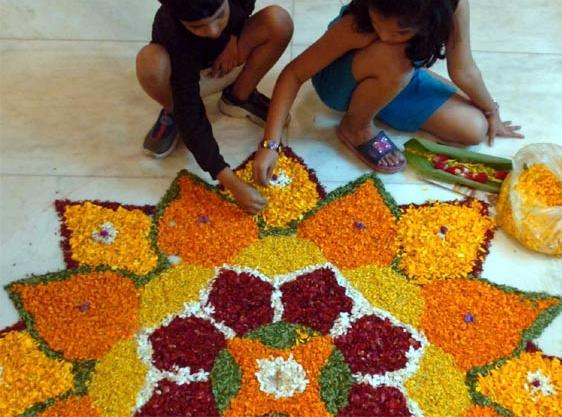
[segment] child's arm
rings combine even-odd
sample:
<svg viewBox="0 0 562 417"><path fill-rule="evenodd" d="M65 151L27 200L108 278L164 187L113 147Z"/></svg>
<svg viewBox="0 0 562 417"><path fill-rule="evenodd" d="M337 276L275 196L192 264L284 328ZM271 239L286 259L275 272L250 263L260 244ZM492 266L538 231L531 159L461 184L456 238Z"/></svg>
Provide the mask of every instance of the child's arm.
<svg viewBox="0 0 562 417"><path fill-rule="evenodd" d="M452 33L446 48L447 54L447 64L449 75L457 87L461 89L476 106L481 109L486 116L489 124L488 136L489 144L492 144L495 136L524 137L516 131L519 127L512 127L507 125L501 121L497 106L486 87L480 72L473 58L470 44L469 13L469 7L468 0L460 0L455 13Z"/></svg>
<svg viewBox="0 0 562 417"><path fill-rule="evenodd" d="M318 40L288 65L282 72L277 80L272 97L264 133L264 139L271 143L280 143L283 127L291 107L302 84L345 53L351 50L365 47L376 39L376 34L363 34L356 31L353 17L348 15L336 23ZM260 148L255 158L254 167L254 179L266 186L271 176L273 168L277 159L277 152L268 149Z"/></svg>

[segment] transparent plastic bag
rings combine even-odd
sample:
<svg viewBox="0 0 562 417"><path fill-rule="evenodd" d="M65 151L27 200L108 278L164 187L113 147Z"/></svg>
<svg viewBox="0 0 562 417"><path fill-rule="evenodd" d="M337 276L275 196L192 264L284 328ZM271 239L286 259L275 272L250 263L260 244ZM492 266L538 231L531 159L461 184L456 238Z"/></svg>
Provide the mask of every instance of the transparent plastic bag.
<svg viewBox="0 0 562 417"><path fill-rule="evenodd" d="M525 246L532 250L551 255L562 255L562 147L554 144L534 144L521 149L516 155L513 161L513 170L503 183L498 202L496 220L499 226L512 235Z"/></svg>

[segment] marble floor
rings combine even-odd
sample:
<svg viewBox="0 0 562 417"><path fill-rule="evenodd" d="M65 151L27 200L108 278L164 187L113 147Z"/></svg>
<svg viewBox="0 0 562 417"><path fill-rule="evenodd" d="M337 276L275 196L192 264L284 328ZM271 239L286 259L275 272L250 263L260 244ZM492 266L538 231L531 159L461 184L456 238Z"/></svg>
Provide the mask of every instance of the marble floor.
<svg viewBox="0 0 562 417"><path fill-rule="evenodd" d="M142 139L160 109L145 96L135 81L134 56L146 41L147 27L139 28L126 19L126 28L108 30L109 24L95 13L108 13L105 8L90 11L96 17L83 26L73 24L71 15L63 29L55 24L64 20L37 4L32 17L27 15L32 1L17 2L4 0L9 10L0 21L0 134L0 285L32 273L39 274L63 269L63 260L59 248L58 222L52 202L56 199L103 199L135 204L155 204L180 169L185 168L204 176L183 146L165 160L148 159L141 151ZM471 0L472 42L475 58L494 97L501 105L503 117L522 125L526 140L499 139L494 147L478 146L475 150L511 158L525 144L544 142L562 143L562 24L562 2L558 0L512 0L508 9L501 0ZM333 130L340 116L323 107L307 82L296 103L288 133L290 144L318 174L320 180L329 191L368 171L338 142ZM529 252L510 239L500 230L496 235L482 274L492 281L525 290L562 295L562 261ZM282 67L315 40L343 3L337 0L285 0L279 2L291 12L296 24L294 39L281 61L261 84L261 90L270 94L276 76ZM231 120L217 111L217 95L206 99L208 112L225 158L234 166L252 152L260 138L260 129L244 121ZM412 171L380 177L399 203L456 198L453 194L420 181ZM536 342L549 354L562 356L562 316L558 318ZM2 288L0 294L0 328L14 323L18 317ZM141 23L149 25L155 6L143 6ZM11 20L28 16L33 29L25 31ZM413 135L387 130L401 144ZM71 7L68 13L83 16L87 11ZM445 67L440 63L436 70L445 75ZM274 2L258 0L258 7Z"/></svg>

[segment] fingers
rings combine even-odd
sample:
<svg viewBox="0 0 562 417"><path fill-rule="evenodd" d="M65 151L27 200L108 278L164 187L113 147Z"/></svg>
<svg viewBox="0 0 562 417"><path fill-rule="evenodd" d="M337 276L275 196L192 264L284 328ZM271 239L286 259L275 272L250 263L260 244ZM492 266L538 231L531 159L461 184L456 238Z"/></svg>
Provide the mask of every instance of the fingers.
<svg viewBox="0 0 562 417"><path fill-rule="evenodd" d="M265 205L265 203L256 202L252 202L252 203L245 205L244 205L243 209L248 213L253 215L257 214L262 210Z"/></svg>
<svg viewBox="0 0 562 417"><path fill-rule="evenodd" d="M223 58L219 56L215 61L211 70L210 75L213 78L221 78L228 74L235 68L236 64L235 60L230 60Z"/></svg>
<svg viewBox="0 0 562 417"><path fill-rule="evenodd" d="M267 201L261 194L256 191L255 190L250 201L246 203L243 207L245 211L251 214L256 214L260 211L266 206L267 202Z"/></svg>
<svg viewBox="0 0 562 417"><path fill-rule="evenodd" d="M220 59L217 59L213 64L210 75L213 78L217 78L215 77L219 76L221 69L221 63Z"/></svg>
<svg viewBox="0 0 562 417"><path fill-rule="evenodd" d="M260 170L259 169L259 174L258 178L260 185L266 186L268 185L271 178L271 176L273 168L272 166L262 166Z"/></svg>
<svg viewBox="0 0 562 417"><path fill-rule="evenodd" d="M525 136L517 131L521 130L521 126L513 126L509 124L507 123L509 122L504 122L501 131L498 132L498 136L504 137L519 138L525 138L523 137Z"/></svg>
<svg viewBox="0 0 562 417"><path fill-rule="evenodd" d="M254 180L260 185L267 185L266 181L267 181L268 168L263 165L265 164L261 163L256 163L255 161L254 166L253 172Z"/></svg>

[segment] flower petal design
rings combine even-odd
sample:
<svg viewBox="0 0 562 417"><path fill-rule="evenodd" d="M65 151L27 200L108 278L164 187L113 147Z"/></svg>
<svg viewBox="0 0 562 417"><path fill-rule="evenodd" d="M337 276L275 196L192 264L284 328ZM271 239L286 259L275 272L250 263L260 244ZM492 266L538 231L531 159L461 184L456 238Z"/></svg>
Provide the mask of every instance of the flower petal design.
<svg viewBox="0 0 562 417"><path fill-rule="evenodd" d="M198 301L200 290L206 286L214 276L214 270L197 266L181 264L168 269L153 279L140 290L141 297L140 308L140 314L141 326L150 328L157 326L169 315L178 313L182 311L185 303L189 302Z"/></svg>
<svg viewBox="0 0 562 417"><path fill-rule="evenodd" d="M125 206L113 205L106 207L101 203L96 203L87 201L82 203L59 202L57 207L63 220L63 236L67 235L69 260L79 265L87 265L92 266L107 265L113 268L126 270L139 275L146 274L156 267L158 260L150 239L151 219L141 208L130 208Z"/></svg>
<svg viewBox="0 0 562 417"><path fill-rule="evenodd" d="M338 413L336 417L353 417L376 416L403 417L408 417L412 416L407 403L406 399L400 390L392 387L382 386L375 388L367 384L357 384L352 386L349 396L349 404Z"/></svg>
<svg viewBox="0 0 562 417"><path fill-rule="evenodd" d="M135 417L166 417L170 416L209 417L220 417L213 398L211 384L208 382L202 382L179 385L173 382L166 380L162 380L158 385L151 399L135 415Z"/></svg>
<svg viewBox="0 0 562 417"><path fill-rule="evenodd" d="M524 352L520 357L507 361L504 365L478 376L477 391L489 397L493 402L501 405L512 412L515 417L554 416L560 415L562 411L562 365L559 358L544 358L541 353L530 353Z"/></svg>
<svg viewBox="0 0 562 417"><path fill-rule="evenodd" d="M31 284L13 284L9 290L20 297L24 309L33 316L35 328L51 349L62 352L67 359L88 359L99 358L109 351L115 343L133 336L139 326L139 293L131 280L113 272L73 273L63 280L53 280L35 285Z"/></svg>
<svg viewBox="0 0 562 417"><path fill-rule="evenodd" d="M152 362L160 369L164 371L171 371L175 368L184 368L189 367L194 373L200 370L211 371L214 361L218 354L226 345L224 337L209 321L194 317L181 318L177 316L171 323L156 330L150 337L153 349Z"/></svg>
<svg viewBox="0 0 562 417"><path fill-rule="evenodd" d="M247 215L236 205L221 198L217 193L212 191L192 178L184 175L179 177L175 184L178 189L178 197L167 205L158 221L158 244L161 250L167 254L179 256L184 262L207 267L213 267L226 263L241 250L254 242L258 237L258 228L251 216Z"/></svg>
<svg viewBox="0 0 562 417"><path fill-rule="evenodd" d="M89 394L95 407L102 411L102 417L115 417L130 416L136 404L138 395L144 385L148 369L138 356L135 339L117 343L111 350L97 362L88 387Z"/></svg>
<svg viewBox="0 0 562 417"><path fill-rule="evenodd" d="M401 321L415 326L419 326L424 309L424 301L420 287L409 281L403 276L388 267L370 266L355 269L342 271L345 277L367 300L372 306L380 308L389 312Z"/></svg>
<svg viewBox="0 0 562 417"><path fill-rule="evenodd" d="M311 339L308 343L296 346L293 350L268 348L260 342L254 340L235 338L228 341L228 349L242 370L242 384L239 393L231 402L229 407L223 413L223 417L256 416L262 416L277 413L293 416L331 417L320 397L319 376L333 349L331 337L319 336ZM288 398L276 398L260 389L260 383L255 375L259 369L259 360L272 358L292 359L303 367L307 378L309 382L303 391Z"/></svg>
<svg viewBox="0 0 562 417"><path fill-rule="evenodd" d="M345 294L345 289L338 284L334 272L328 268L321 268L301 276L295 280L284 284L280 288L282 295L282 301L284 309L283 320L288 322L301 324L326 334L330 331L334 322L342 312L350 312L353 306L353 301Z"/></svg>
<svg viewBox="0 0 562 417"><path fill-rule="evenodd" d="M428 345L425 350L417 371L405 384L407 392L409 398L416 402L422 411L424 416L460 416L471 404L470 396L466 382L466 374L457 367L453 357L436 346Z"/></svg>
<svg viewBox="0 0 562 417"><path fill-rule="evenodd" d="M271 323L274 313L271 303L271 299L273 292L273 286L254 275L244 272L239 273L231 270L222 269L213 284L209 296L209 303L214 309L212 315L214 319L225 324L230 327L239 335L255 329L262 325Z"/></svg>
<svg viewBox="0 0 562 417"><path fill-rule="evenodd" d="M483 281L456 279L442 281L437 281L424 287L422 291L426 304L421 326L431 342L439 346L452 355L461 369L467 371L476 366L482 366L498 358L510 356L520 343L523 333L538 317L546 308L558 304L557 299L549 299L534 301L513 293L503 291Z"/></svg>
<svg viewBox="0 0 562 417"><path fill-rule="evenodd" d="M51 407L37 415L41 417L101 417L99 410L94 407L90 397L86 395L87 396L73 397L57 402Z"/></svg>
<svg viewBox="0 0 562 417"><path fill-rule="evenodd" d="M381 318L375 315L365 316L354 322L350 330L344 335L335 340L335 344L342 352L353 373L360 373L378 375L404 368L408 361L407 352L411 349L421 349L421 343L414 338L405 328L395 326L390 320Z"/></svg>
<svg viewBox="0 0 562 417"><path fill-rule="evenodd" d="M365 265L373 265L390 266L396 254L395 238L396 234L396 219L373 179L368 179L356 187L354 191L329 203L314 214L302 222L298 230L298 237L312 241L320 248L328 260L341 268L354 268ZM338 195L341 191L336 190L332 195ZM384 245L379 244L384 241Z"/></svg>
<svg viewBox="0 0 562 417"><path fill-rule="evenodd" d="M473 406L475 407L472 407L464 413L463 412L462 417L501 417L499 413L497 413L494 409L487 407L477 406Z"/></svg>
<svg viewBox="0 0 562 417"><path fill-rule="evenodd" d="M302 219L304 214L315 207L321 198L325 196L324 190L315 175L292 150L286 147L281 155L280 155L273 173L271 183L266 187L253 183L253 154L248 160L235 170L236 174L246 182L253 184L268 202L267 206L261 211L258 217L264 225L266 230L274 228L288 228L292 222Z"/></svg>
<svg viewBox="0 0 562 417"><path fill-rule="evenodd" d="M20 416L25 410L35 404L40 403L52 397L60 395L74 388L74 378L72 372L72 364L59 360L50 359L40 349L34 339L25 331L10 331L0 338L0 415L8 417Z"/></svg>
<svg viewBox="0 0 562 417"><path fill-rule="evenodd" d="M315 246L312 242L298 238L294 236L269 236L256 242L249 247L241 251L232 261L233 264L251 268L261 272L267 276L272 277L287 274L294 271L302 269L310 265L324 264L327 262L319 248Z"/></svg>
<svg viewBox="0 0 562 417"><path fill-rule="evenodd" d="M450 278L465 278L470 274L476 274L480 272L484 258L488 251L489 243L493 236L495 228L493 219L489 217L485 204L477 200L468 200L464 202L434 203L421 206L412 205L404 209L398 224L398 242L400 246L400 267L405 273L419 284L424 284L439 280Z"/></svg>
<svg viewBox="0 0 562 417"><path fill-rule="evenodd" d="M341 268L355 268L365 265L373 265L390 266L396 254L396 248L394 244L396 233L396 220L391 210L375 184L374 180L369 179L358 186L353 192L330 203L308 218L303 221L299 227L298 236L313 242L320 248L328 260Z"/></svg>

